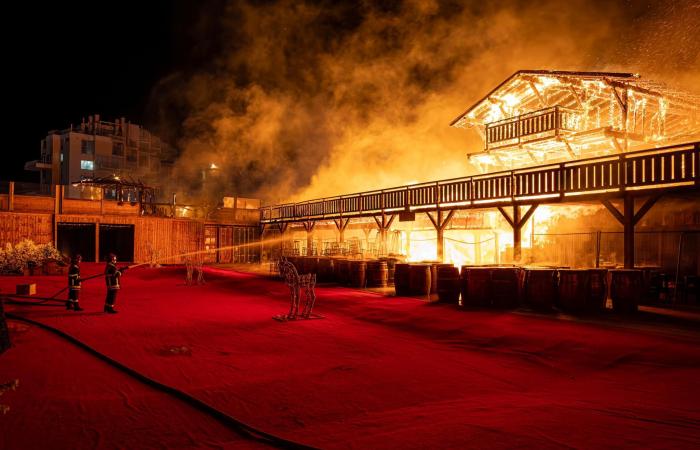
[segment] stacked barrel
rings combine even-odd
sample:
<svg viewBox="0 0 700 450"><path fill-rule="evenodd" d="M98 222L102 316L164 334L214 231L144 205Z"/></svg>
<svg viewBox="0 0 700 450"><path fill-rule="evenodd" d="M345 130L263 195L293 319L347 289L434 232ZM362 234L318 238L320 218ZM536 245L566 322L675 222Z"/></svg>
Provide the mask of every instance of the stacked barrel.
<svg viewBox="0 0 700 450"><path fill-rule="evenodd" d="M366 259L356 259L340 257L294 256L288 256L287 260L294 264L300 274L313 273L317 275L317 282L336 282L340 284L361 288L368 287L387 287L389 283L393 284L396 265L398 259L394 258Z"/></svg>
<svg viewBox="0 0 700 450"><path fill-rule="evenodd" d="M505 266L462 266L461 270L453 265L434 262L406 263L394 258L364 259L354 259L339 257L291 256L287 259L294 264L300 274L315 273L319 282L333 282L358 288L380 288L393 285L398 296L422 296L436 299L441 302L471 307L512 308L524 305L537 310L548 311L555 307L568 313L595 313L605 310L609 291L614 311L618 313L634 313L643 294L644 279L642 270L579 269Z"/></svg>

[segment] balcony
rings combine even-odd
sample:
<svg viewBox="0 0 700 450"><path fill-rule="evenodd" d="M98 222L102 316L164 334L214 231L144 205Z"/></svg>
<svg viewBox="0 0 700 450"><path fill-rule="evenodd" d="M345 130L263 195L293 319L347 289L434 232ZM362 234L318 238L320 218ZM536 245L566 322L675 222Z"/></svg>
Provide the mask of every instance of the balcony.
<svg viewBox="0 0 700 450"><path fill-rule="evenodd" d="M555 106L491 123L486 125L486 149L489 150L506 147L517 146L530 142L554 138L558 137L563 132L572 131L570 124L575 123L575 112L567 108Z"/></svg>

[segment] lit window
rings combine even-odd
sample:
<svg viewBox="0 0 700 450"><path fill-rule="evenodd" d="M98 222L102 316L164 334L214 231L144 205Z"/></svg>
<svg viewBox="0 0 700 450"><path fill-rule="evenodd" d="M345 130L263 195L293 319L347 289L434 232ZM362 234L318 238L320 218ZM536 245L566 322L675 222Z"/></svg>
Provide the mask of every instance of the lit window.
<svg viewBox="0 0 700 450"><path fill-rule="evenodd" d="M90 171L94 170L94 162L90 160L81 160L81 169L84 170L90 170Z"/></svg>

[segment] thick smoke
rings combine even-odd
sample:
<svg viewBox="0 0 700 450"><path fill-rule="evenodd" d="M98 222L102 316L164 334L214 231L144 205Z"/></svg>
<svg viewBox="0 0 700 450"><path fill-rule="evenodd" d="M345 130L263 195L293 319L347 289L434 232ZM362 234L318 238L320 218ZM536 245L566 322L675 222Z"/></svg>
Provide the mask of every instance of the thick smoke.
<svg viewBox="0 0 700 450"><path fill-rule="evenodd" d="M472 174L465 154L480 150L483 144L475 132L448 127L451 120L518 69L587 70L615 70L640 72L643 76L694 90L700 75L697 40L700 31L698 2L626 2L569 0L492 2L428 1L360 2L284 1L214 3L203 9L194 28L186 31L196 46L189 46L198 69L169 76L154 89L153 101L163 135L175 140L181 152L173 177L180 189L201 187L203 170L214 162L220 169L205 172L204 190L214 198L225 193L260 197L269 203L320 197Z"/></svg>

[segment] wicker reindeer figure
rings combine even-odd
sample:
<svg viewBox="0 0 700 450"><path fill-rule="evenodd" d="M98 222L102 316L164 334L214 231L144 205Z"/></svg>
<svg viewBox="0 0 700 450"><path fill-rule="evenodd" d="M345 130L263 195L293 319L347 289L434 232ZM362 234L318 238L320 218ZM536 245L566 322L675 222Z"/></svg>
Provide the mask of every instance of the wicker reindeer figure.
<svg viewBox="0 0 700 450"><path fill-rule="evenodd" d="M279 264L280 272L290 290L290 310L285 319L292 320L299 318L308 319L310 316L316 299L315 292L316 274L309 274L299 275L295 266L290 262L283 259ZM304 288L305 302L301 315L299 315L300 299L301 289Z"/></svg>

